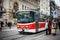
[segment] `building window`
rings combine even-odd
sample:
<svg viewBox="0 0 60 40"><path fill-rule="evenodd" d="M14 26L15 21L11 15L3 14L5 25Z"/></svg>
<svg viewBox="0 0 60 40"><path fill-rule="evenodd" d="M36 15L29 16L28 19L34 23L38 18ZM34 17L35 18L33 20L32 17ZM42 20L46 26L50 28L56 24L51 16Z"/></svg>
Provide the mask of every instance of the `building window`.
<svg viewBox="0 0 60 40"><path fill-rule="evenodd" d="M28 1L30 2L31 0Z"/></svg>
<svg viewBox="0 0 60 40"><path fill-rule="evenodd" d="M2 0L0 0L0 11L2 11L3 5L3 4Z"/></svg>
<svg viewBox="0 0 60 40"><path fill-rule="evenodd" d="M25 9L26 11L26 7L25 5Z"/></svg>
<svg viewBox="0 0 60 40"><path fill-rule="evenodd" d="M18 5L19 6L17 2L14 2L13 7L13 18L16 18L16 13L15 12L19 9Z"/></svg>
<svg viewBox="0 0 60 40"><path fill-rule="evenodd" d="M22 10L24 10L24 5L22 5Z"/></svg>
<svg viewBox="0 0 60 40"><path fill-rule="evenodd" d="M18 3L16 2L14 2L13 8L16 12L18 9Z"/></svg>
<svg viewBox="0 0 60 40"><path fill-rule="evenodd" d="M27 7L27 11L29 8L30 7Z"/></svg>

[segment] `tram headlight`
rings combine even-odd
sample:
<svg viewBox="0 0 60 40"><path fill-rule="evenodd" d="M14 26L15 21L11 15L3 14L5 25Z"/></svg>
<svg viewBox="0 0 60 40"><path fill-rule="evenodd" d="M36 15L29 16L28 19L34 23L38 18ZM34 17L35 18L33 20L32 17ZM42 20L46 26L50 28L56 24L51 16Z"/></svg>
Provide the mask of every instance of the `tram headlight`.
<svg viewBox="0 0 60 40"><path fill-rule="evenodd" d="M25 27L28 28L28 26Z"/></svg>

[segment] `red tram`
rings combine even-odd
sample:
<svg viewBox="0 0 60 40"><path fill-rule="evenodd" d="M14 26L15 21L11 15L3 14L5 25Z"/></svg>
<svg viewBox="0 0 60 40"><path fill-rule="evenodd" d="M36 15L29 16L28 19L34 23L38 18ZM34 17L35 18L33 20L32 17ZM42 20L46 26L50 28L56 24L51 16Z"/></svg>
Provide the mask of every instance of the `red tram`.
<svg viewBox="0 0 60 40"><path fill-rule="evenodd" d="M41 20L40 19L40 14L38 15L39 14L35 11L29 10L22 10L17 13L17 18L18 22L17 20L17 26L16 26L19 32L23 31L24 32L28 32L35 33L46 29L46 22L45 22Z"/></svg>

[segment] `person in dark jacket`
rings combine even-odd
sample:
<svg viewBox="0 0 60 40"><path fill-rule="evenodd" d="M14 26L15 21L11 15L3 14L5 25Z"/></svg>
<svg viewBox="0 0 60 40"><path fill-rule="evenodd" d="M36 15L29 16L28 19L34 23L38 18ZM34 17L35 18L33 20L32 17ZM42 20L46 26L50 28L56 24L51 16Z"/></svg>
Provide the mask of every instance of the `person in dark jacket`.
<svg viewBox="0 0 60 40"><path fill-rule="evenodd" d="M59 26L58 26L60 30L60 19L58 23Z"/></svg>
<svg viewBox="0 0 60 40"><path fill-rule="evenodd" d="M7 22L6 20L5 25L7 28Z"/></svg>
<svg viewBox="0 0 60 40"><path fill-rule="evenodd" d="M0 21L0 29L1 31L4 23L2 22L4 21Z"/></svg>
<svg viewBox="0 0 60 40"><path fill-rule="evenodd" d="M7 28L7 19L5 19L5 25Z"/></svg>
<svg viewBox="0 0 60 40"><path fill-rule="evenodd" d="M10 22L8 22L8 26L11 30L12 23Z"/></svg>

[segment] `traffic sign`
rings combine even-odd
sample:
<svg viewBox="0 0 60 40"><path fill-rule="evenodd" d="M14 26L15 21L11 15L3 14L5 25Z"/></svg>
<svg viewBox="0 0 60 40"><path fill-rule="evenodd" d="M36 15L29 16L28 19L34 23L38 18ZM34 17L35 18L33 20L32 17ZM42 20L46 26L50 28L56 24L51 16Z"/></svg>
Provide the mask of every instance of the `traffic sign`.
<svg viewBox="0 0 60 40"><path fill-rule="evenodd" d="M53 18L58 18L58 11L54 10L56 11L53 11Z"/></svg>

